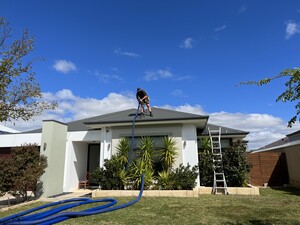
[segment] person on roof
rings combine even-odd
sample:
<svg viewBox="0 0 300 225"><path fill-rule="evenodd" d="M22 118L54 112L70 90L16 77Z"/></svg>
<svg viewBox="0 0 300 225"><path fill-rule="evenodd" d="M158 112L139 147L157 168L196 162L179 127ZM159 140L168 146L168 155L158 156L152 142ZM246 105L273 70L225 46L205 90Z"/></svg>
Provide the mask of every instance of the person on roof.
<svg viewBox="0 0 300 225"><path fill-rule="evenodd" d="M141 104L141 113L144 114L144 105L146 104L148 110L151 117L153 117L153 116L150 105L150 99L146 91L140 88L137 88L136 97L137 101Z"/></svg>

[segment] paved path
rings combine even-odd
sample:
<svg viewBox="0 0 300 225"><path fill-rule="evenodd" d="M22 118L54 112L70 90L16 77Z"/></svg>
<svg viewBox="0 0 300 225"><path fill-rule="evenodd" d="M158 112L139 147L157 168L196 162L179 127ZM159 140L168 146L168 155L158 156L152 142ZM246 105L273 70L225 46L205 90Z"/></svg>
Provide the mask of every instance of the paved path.
<svg viewBox="0 0 300 225"><path fill-rule="evenodd" d="M4 196L0 197L0 212L3 211L13 208L15 208L24 205L29 204L40 201L43 202L54 202L67 199L83 197L92 193L92 190L84 189L79 189L81 190L77 190L71 193L59 195L60 196L50 197L42 197L36 200L31 201L22 203L21 204L17 204L13 203L17 200L12 195L6 194ZM30 196L30 193L27 194Z"/></svg>

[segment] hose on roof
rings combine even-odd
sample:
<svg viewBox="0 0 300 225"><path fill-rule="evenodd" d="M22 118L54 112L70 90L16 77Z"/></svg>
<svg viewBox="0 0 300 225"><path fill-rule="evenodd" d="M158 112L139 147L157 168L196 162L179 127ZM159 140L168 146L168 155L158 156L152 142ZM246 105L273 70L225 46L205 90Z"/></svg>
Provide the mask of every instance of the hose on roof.
<svg viewBox="0 0 300 225"><path fill-rule="evenodd" d="M130 206L134 204L140 200L142 196L144 188L144 173L142 176L140 191L138 197L131 201L123 204L114 206L117 202L117 200L113 198L106 198L95 200L88 198L74 198L55 202L36 207L16 214L11 215L7 217L0 219L0 224L7 225L18 225L33 224L48 225L58 223L68 219L98 214L118 210ZM106 203L106 204L94 207L84 210L77 212L61 212L84 204L101 203ZM139 111L140 103L134 117L132 124L132 141L130 153L128 162L127 169L132 159L132 155L134 143L134 125ZM56 207L42 212L36 212L53 206L58 206ZM38 213L33 214L29 214L34 212Z"/></svg>

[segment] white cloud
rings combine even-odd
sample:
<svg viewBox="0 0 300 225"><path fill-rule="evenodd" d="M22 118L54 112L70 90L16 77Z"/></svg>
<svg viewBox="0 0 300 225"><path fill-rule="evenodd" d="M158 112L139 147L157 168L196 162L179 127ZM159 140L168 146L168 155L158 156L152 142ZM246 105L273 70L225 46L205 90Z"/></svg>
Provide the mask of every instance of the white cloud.
<svg viewBox="0 0 300 225"><path fill-rule="evenodd" d="M87 70L88 73L92 75L97 77L99 82L104 83L108 83L114 81L112 82L118 81L122 81L124 80L123 77L115 73L118 73L118 69L116 68L111 68L110 70L114 71L111 73L103 73L96 71Z"/></svg>
<svg viewBox="0 0 300 225"><path fill-rule="evenodd" d="M196 43L194 39L190 37L188 38L187 38L181 43L180 47L185 49L189 49L193 48L195 43Z"/></svg>
<svg viewBox="0 0 300 225"><path fill-rule="evenodd" d="M178 89L175 90L170 94L177 97L187 97L187 95L185 95L183 91Z"/></svg>
<svg viewBox="0 0 300 225"><path fill-rule="evenodd" d="M239 9L238 11L239 13L243 13L247 10L247 6L246 5L242 5Z"/></svg>
<svg viewBox="0 0 300 225"><path fill-rule="evenodd" d="M190 80L195 78L195 77L187 75L185 76L178 76L174 77L174 79L172 80L177 81Z"/></svg>
<svg viewBox="0 0 300 225"><path fill-rule="evenodd" d="M174 90L171 94L175 96L182 96L183 95L183 91L178 89Z"/></svg>
<svg viewBox="0 0 300 225"><path fill-rule="evenodd" d="M292 129L287 127L287 121L282 120L281 118L272 116L273 115L255 113L249 114L238 113L220 112L210 113L209 123L212 123L218 125L250 132L247 137L249 149L255 149L271 143L278 140L288 134L300 129L299 123L295 124Z"/></svg>
<svg viewBox="0 0 300 225"><path fill-rule="evenodd" d="M66 89L53 93L44 93L45 100L51 100L55 99L59 103L59 107L55 110L46 111L41 116L37 117L32 120L24 122L16 121L1 123L2 125L15 130L23 131L41 128L42 124L42 120L55 120L63 122L67 122L95 116L133 108L136 108L137 105L135 97L133 93L110 93L104 99L86 98L82 98L73 94L71 90ZM195 105L183 104L185 105L174 106L168 105L158 106L158 107L190 113L209 116L209 123L249 132L250 132L246 139L249 141L248 146L249 149L255 149L278 140L288 134L300 129L300 124L296 123L292 128L287 128L287 122L278 117L266 114L253 113L249 114L242 113L218 112L209 113L204 110L201 105Z"/></svg>
<svg viewBox="0 0 300 225"><path fill-rule="evenodd" d="M174 76L170 70L166 69L165 70L161 69L160 70L152 71L146 71L144 78L147 82L148 81L163 79L170 78Z"/></svg>
<svg viewBox="0 0 300 225"><path fill-rule="evenodd" d="M114 81L123 81L123 78L121 76L114 74L109 74L96 72L95 74L98 78L99 81L103 83L108 83L113 80Z"/></svg>
<svg viewBox="0 0 300 225"><path fill-rule="evenodd" d="M77 71L77 67L76 66L73 62L65 60L56 60L53 66L54 69L59 72L66 74L72 71Z"/></svg>
<svg viewBox="0 0 300 225"><path fill-rule="evenodd" d="M290 21L286 22L286 27L285 38L287 39L289 39L293 36L298 33L300 33L300 23L297 23L293 21Z"/></svg>
<svg viewBox="0 0 300 225"><path fill-rule="evenodd" d="M121 49L115 49L114 52L115 54L125 56L136 58L142 57L140 55L135 53L131 52L122 51Z"/></svg>
<svg viewBox="0 0 300 225"><path fill-rule="evenodd" d="M159 107L163 108L173 110L184 112L196 114L203 115L207 115L207 114L200 105L197 104L197 105L192 106L188 104L184 104L184 105L179 106L175 106L165 105Z"/></svg>
<svg viewBox="0 0 300 225"><path fill-rule="evenodd" d="M166 105L161 107L165 108L185 112L197 114L202 115L209 115L209 119L208 123L249 132L250 132L247 136L246 140L248 140L248 149L251 150L256 149L265 145L269 144L282 138L287 134L294 132L300 129L300 124L296 123L292 128L287 128L287 121L285 121L280 118L272 116L273 115L254 113L250 114L222 112L206 113L200 105L193 105L186 104L181 106L175 106Z"/></svg>
<svg viewBox="0 0 300 225"><path fill-rule="evenodd" d="M226 25L222 25L222 26L215 28L214 31L218 32L223 30L226 29L227 26Z"/></svg>

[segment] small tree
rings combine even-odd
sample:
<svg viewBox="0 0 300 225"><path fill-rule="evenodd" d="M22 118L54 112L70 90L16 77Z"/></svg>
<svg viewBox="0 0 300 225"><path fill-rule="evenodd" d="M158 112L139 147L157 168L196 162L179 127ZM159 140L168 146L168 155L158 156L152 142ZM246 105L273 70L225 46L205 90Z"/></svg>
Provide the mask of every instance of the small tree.
<svg viewBox="0 0 300 225"><path fill-rule="evenodd" d="M35 74L32 70L33 61L24 62L29 53L34 50L34 38L30 36L28 30L25 30L21 39L13 41L8 40L12 37L11 32L11 28L8 22L5 21L4 17L0 17L0 112L0 122L5 121L21 119L22 120L28 120L34 116L39 115L45 110L53 109L57 106L57 102L46 102L41 100L43 97L40 87L35 78Z"/></svg>
<svg viewBox="0 0 300 225"><path fill-rule="evenodd" d="M44 173L47 166L47 161L46 156L40 155L39 148L36 144L30 144L19 147L14 147L11 152L11 157L4 159L0 159L0 171L4 171L0 175L0 179L4 183L0 186L2 189L1 193L7 192L15 196L21 196L24 201L28 200L27 191L30 189L35 190L38 182L43 173Z"/></svg>
<svg viewBox="0 0 300 225"><path fill-rule="evenodd" d="M251 165L248 162L246 158L246 145L242 143L242 142L238 140L238 141L234 143L229 147L228 147L223 155L223 163L224 171L227 183L228 186L235 187L241 187L246 185L248 180L248 176L251 169Z"/></svg>

